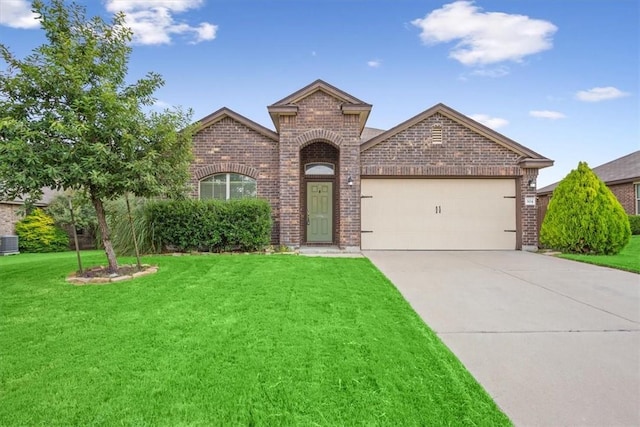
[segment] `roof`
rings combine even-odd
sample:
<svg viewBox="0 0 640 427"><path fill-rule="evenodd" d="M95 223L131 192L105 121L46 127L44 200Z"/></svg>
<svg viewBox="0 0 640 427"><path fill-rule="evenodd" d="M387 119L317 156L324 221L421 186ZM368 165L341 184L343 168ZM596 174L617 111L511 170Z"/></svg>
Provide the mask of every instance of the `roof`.
<svg viewBox="0 0 640 427"><path fill-rule="evenodd" d="M44 207L49 205L56 196L60 193L59 191L48 187L42 187L42 195L39 200L34 203L35 206ZM4 201L0 200L0 203L5 204L21 205L24 204L24 197L19 197L10 201Z"/></svg>
<svg viewBox="0 0 640 427"><path fill-rule="evenodd" d="M523 167L532 168L544 168L552 165L553 161L522 145L497 132L459 112L441 103L440 103L386 131L378 134L369 139L361 145L361 151L365 151L402 132L415 125L436 114L440 114L487 138L492 141L520 155L521 157L520 163Z"/></svg>
<svg viewBox="0 0 640 427"><path fill-rule="evenodd" d="M363 143L387 131L385 130L375 128L365 127L361 135L361 143Z"/></svg>
<svg viewBox="0 0 640 427"><path fill-rule="evenodd" d="M640 179L640 150L639 150L591 169L605 184L609 185L635 181ZM560 182L556 182L538 190L537 194L544 194L551 193L557 186Z"/></svg>

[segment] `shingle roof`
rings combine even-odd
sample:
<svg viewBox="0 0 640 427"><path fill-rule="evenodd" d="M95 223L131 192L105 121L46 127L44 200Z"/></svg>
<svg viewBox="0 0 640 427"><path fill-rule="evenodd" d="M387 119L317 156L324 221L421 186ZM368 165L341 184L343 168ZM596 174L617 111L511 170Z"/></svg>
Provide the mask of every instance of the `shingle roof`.
<svg viewBox="0 0 640 427"><path fill-rule="evenodd" d="M591 169L605 184L620 183L640 179L640 150L639 150ZM538 190L538 194L544 194L551 193L557 186L560 182L556 182Z"/></svg>
<svg viewBox="0 0 640 427"><path fill-rule="evenodd" d="M365 127L361 135L361 143L363 143L387 131L384 130L375 128Z"/></svg>

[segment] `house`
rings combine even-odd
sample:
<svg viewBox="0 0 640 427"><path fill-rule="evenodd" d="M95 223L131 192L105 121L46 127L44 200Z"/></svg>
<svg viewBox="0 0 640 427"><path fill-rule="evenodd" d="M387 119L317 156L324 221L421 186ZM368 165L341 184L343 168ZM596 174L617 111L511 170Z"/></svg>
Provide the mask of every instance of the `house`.
<svg viewBox="0 0 640 427"><path fill-rule="evenodd" d="M640 215L640 150L639 150L596 167L591 170L603 181L616 197L628 215ZM538 190L538 202L539 210L538 217L540 228L550 200L553 192L560 182L556 182Z"/></svg>
<svg viewBox="0 0 640 427"><path fill-rule="evenodd" d="M15 235L15 224L23 218L21 212L25 202L19 198L9 201L4 201L0 200L0 236L9 235ZM58 194L57 191L48 188L43 188L43 194L39 201L33 204L38 207L47 207L53 199Z"/></svg>
<svg viewBox="0 0 640 427"><path fill-rule="evenodd" d="M372 106L320 79L267 107L275 130L263 126L225 107L201 119L199 131L194 135L194 161L190 169L194 197L224 199L259 197L270 201L273 218L272 243L295 247L310 245L335 245L345 250L398 249L429 250L520 249L531 250L537 248L535 184L539 169L553 165L552 161L442 104L438 104L387 131L365 127Z"/></svg>

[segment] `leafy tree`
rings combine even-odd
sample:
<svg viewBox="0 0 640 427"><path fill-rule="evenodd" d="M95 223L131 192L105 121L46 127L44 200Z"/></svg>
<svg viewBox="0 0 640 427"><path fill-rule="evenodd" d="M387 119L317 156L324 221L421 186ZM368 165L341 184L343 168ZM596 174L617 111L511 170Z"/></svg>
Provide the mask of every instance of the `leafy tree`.
<svg viewBox="0 0 640 427"><path fill-rule="evenodd" d="M32 2L48 41L23 60L17 59L4 44L0 44L0 55L7 64L6 70L0 73L0 197L11 197L26 193L36 200L44 186L85 191L96 211L98 226L111 272L118 268L105 215L104 201L130 192L144 196L180 193L188 176L188 167L191 157L191 139L193 128L189 126L190 114L177 109L145 114L144 108L154 103L153 93L165 83L157 73L149 73L131 85L126 80L132 33L125 25L125 15L118 12L109 24L99 17L85 18L85 8L72 3L68 7L63 0L52 0L48 6L40 0Z"/></svg>
<svg viewBox="0 0 640 427"><path fill-rule="evenodd" d="M616 254L629 242L631 233L628 217L617 199L604 183L597 177L585 162L580 162L577 169L571 171L557 186L548 205L548 209L542 224L540 238L543 245L566 252L600 254Z"/></svg>

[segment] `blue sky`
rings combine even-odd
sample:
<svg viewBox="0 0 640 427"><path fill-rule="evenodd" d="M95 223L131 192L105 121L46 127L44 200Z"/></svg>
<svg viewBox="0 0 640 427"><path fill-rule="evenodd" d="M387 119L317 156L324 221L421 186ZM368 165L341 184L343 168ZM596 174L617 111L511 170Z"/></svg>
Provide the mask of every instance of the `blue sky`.
<svg viewBox="0 0 640 427"><path fill-rule="evenodd" d="M115 11L124 9L135 34L129 74L132 80L152 70L161 74L167 83L157 94L158 104L193 108L195 120L225 106L269 128L274 128L265 107L319 78L374 106L367 125L385 130L441 102L481 122L556 162L554 167L542 170L538 181L539 188L562 178L582 160L593 167L640 149L640 45L638 0L505 0L499 1L359 0L84 0L89 15L109 16ZM44 41L43 33L30 14L27 0L0 0L0 41L21 58Z"/></svg>

